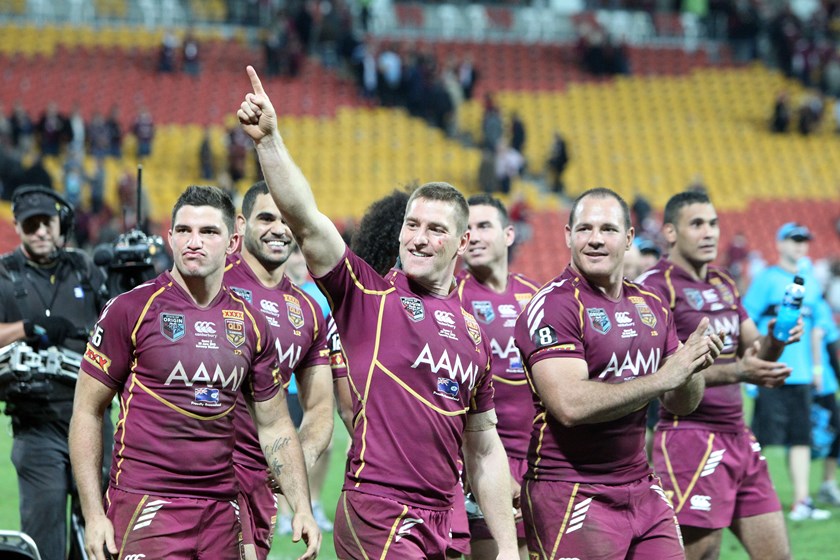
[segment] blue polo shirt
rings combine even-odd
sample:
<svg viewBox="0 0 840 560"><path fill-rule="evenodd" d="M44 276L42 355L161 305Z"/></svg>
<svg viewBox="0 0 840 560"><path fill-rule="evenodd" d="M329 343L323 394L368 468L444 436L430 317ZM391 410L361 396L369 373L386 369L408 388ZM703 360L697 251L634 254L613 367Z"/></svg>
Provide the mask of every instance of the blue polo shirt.
<svg viewBox="0 0 840 560"><path fill-rule="evenodd" d="M817 280L809 272L798 274L804 278L805 293L801 310L804 332L800 342L786 346L779 360L792 368L792 372L785 383L791 385L811 384L813 380L813 364L810 340L818 305L823 300ZM745 308L762 334L766 334L768 322L776 316L778 307L782 301L787 285L792 283L795 275L777 266L772 266L765 269L753 280L742 301Z"/></svg>

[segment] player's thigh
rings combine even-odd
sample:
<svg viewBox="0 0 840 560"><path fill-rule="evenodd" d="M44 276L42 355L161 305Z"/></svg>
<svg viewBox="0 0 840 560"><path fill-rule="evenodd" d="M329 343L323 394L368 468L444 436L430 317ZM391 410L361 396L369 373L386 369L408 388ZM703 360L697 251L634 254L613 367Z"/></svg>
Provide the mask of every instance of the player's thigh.
<svg viewBox="0 0 840 560"><path fill-rule="evenodd" d="M352 491L343 491L340 497L335 518L334 541L337 557L343 560L368 558L417 560L424 559L445 559L450 542L452 511L439 512L410 507L390 499Z"/></svg>
<svg viewBox="0 0 840 560"><path fill-rule="evenodd" d="M672 502L680 524L705 529L721 529L729 526L732 520L739 481L743 476L743 453L734 448L731 435L692 429L680 430L659 430L655 433L653 452L654 470L660 475L663 488Z"/></svg>
<svg viewBox="0 0 840 560"><path fill-rule="evenodd" d="M754 517L770 513L781 512L782 507L771 479L766 459L763 457L761 447L751 433L746 433L739 438L740 442L739 447L744 455L744 472L737 491L735 510L733 514L733 520Z"/></svg>
<svg viewBox="0 0 840 560"><path fill-rule="evenodd" d="M628 493L624 486L617 487L561 482L534 481L526 480L522 494L522 507L528 550L531 558L541 559L578 557L590 560L624 560L632 542L632 535L628 528L630 523Z"/></svg>
<svg viewBox="0 0 840 560"><path fill-rule="evenodd" d="M789 560L791 556L790 546L784 516L780 510L771 513L741 518L734 521L731 528L733 532L742 543L752 559L771 560Z"/></svg>
<svg viewBox="0 0 840 560"><path fill-rule="evenodd" d="M645 479L627 486L631 492L632 511L630 524L633 530L633 540L626 557L627 559L638 560L655 558L659 560L680 560L684 558L684 549L680 529L673 506L666 496L658 477L651 474Z"/></svg>
<svg viewBox="0 0 840 560"><path fill-rule="evenodd" d="M687 560L716 560L719 558L723 532L723 529L709 529L680 525L685 549L685 555Z"/></svg>

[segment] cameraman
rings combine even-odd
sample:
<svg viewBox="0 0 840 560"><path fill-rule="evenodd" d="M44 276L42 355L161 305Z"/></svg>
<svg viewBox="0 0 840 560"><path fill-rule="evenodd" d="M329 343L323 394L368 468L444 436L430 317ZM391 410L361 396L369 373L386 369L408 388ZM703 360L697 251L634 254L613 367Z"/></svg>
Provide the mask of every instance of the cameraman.
<svg viewBox="0 0 840 560"><path fill-rule="evenodd" d="M73 223L73 209L60 195L44 187L21 187L15 191L12 201L15 228L21 243L17 249L0 257L0 347L23 340L35 350L55 346L83 354L87 335L106 300L105 277L85 253L62 247ZM66 557L66 526L67 498L73 490L68 447L68 430L74 392L74 381L42 374L25 381L16 382L0 387L0 398L6 402L5 413L11 416L14 436L12 458L18 476L21 529L34 539L43 560L60 560Z"/></svg>

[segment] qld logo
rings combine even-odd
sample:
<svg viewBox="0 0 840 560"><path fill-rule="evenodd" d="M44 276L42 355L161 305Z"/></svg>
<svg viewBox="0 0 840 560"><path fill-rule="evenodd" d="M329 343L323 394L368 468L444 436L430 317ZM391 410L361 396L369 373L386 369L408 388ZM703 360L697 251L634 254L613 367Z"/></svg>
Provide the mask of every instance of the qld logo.
<svg viewBox="0 0 840 560"><path fill-rule="evenodd" d="M161 334L166 338L172 342L176 342L185 336L185 317L183 314L165 313L161 313L160 318L160 322Z"/></svg>
<svg viewBox="0 0 840 560"><path fill-rule="evenodd" d="M612 325L609 317L603 308L587 308L587 313L591 324L594 330L595 330L601 334L607 334L611 329Z"/></svg>
<svg viewBox="0 0 840 560"><path fill-rule="evenodd" d="M223 310L223 314L225 329L225 333L226 337L233 346L237 348L243 344L245 340L244 318L244 314L242 311L230 310Z"/></svg>
<svg viewBox="0 0 840 560"><path fill-rule="evenodd" d="M400 297L401 304L411 320L415 322L418 322L424 319L425 315L424 307L422 302L419 298Z"/></svg>
<svg viewBox="0 0 840 560"><path fill-rule="evenodd" d="M487 324L491 323L496 317L492 303L489 301L473 301L472 306L475 317L482 323Z"/></svg>
<svg viewBox="0 0 840 560"><path fill-rule="evenodd" d="M301 308L298 304L288 301L286 302L287 312L287 317L289 321L295 329L300 329L304 324L304 318L303 313Z"/></svg>

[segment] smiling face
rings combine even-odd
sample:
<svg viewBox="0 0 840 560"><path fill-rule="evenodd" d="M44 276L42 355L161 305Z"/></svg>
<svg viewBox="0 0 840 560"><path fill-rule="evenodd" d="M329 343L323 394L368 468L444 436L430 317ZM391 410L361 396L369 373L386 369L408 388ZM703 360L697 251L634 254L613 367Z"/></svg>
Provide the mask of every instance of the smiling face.
<svg viewBox="0 0 840 560"><path fill-rule="evenodd" d="M222 275L226 257L234 251L238 237L230 233L224 222L222 210L208 206L197 206L185 205L178 209L174 217L172 228L169 233L169 242L173 255L176 273L185 279L196 278L205 278L214 279Z"/></svg>
<svg viewBox="0 0 840 560"><path fill-rule="evenodd" d="M499 210L489 205L470 205L469 224L470 241L464 256L464 261L470 269L488 268L500 262L506 262L509 247L513 244L514 238L513 226L508 225L504 227Z"/></svg>
<svg viewBox="0 0 840 560"><path fill-rule="evenodd" d="M285 264L291 254L294 241L290 230L283 219L278 208L269 194L262 194L257 196L250 214L247 218L240 215L238 219L239 232L243 237L243 251L253 256L268 270L273 270Z"/></svg>
<svg viewBox="0 0 840 560"><path fill-rule="evenodd" d="M407 208L402 228L400 232L400 246L399 251L402 267L406 275L431 290L441 293L448 293L452 281L456 257L464 253L469 239L469 232L457 232L456 210L452 203L438 200L430 200L418 197L412 200Z"/></svg>
<svg viewBox="0 0 840 560"><path fill-rule="evenodd" d="M572 253L572 267L588 279L600 285L617 285L621 280L624 256L633 240L633 228L626 229L624 212L620 203L614 197L590 195L580 199L570 225L566 225L566 242Z"/></svg>
<svg viewBox="0 0 840 560"><path fill-rule="evenodd" d="M665 224L663 231L668 242L671 247L671 259L681 259L694 268L699 268L712 262L717 258L720 233L718 217L713 205L709 203L696 203L683 206L679 211L674 224Z"/></svg>

